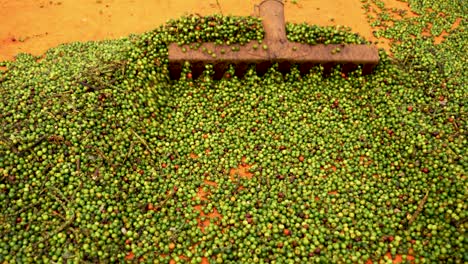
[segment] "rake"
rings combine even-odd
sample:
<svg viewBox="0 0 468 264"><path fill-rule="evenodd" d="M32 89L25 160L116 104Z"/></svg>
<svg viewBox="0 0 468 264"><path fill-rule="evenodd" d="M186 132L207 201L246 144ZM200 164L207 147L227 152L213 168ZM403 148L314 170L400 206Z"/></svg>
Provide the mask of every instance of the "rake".
<svg viewBox="0 0 468 264"><path fill-rule="evenodd" d="M370 74L379 61L378 49L374 46L366 44L320 44L312 45L293 42L288 41L286 36L284 12L284 3L280 0L265 0L254 7L262 20L265 33L263 42L252 41L244 45L236 45L236 49L232 49L233 45L221 45L210 42L204 43L196 50L190 49L188 45L179 45L173 42L169 46L169 70L171 79L179 79L185 62L190 63L193 78L197 78L204 70L206 64L212 64L215 72L214 79L222 78L230 65L235 65L235 76L242 77L251 65L255 65L257 74L262 75L274 64L278 64L278 70L284 73L289 71L292 65L298 65L301 74L306 74L313 66L322 65L325 73L330 72L334 66L341 65L341 71L346 73L355 70L360 64L363 74Z"/></svg>

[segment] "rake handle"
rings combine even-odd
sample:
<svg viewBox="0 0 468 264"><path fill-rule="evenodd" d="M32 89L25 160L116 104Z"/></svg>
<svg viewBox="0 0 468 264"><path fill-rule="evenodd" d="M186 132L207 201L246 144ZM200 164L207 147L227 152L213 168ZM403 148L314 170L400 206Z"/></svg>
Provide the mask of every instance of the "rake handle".
<svg viewBox="0 0 468 264"><path fill-rule="evenodd" d="M284 4L282 0L265 0L255 7L258 11L259 16L262 18L262 22L265 32L264 42L265 42L271 45L275 43L279 44L286 43L287 41L285 26L284 8Z"/></svg>

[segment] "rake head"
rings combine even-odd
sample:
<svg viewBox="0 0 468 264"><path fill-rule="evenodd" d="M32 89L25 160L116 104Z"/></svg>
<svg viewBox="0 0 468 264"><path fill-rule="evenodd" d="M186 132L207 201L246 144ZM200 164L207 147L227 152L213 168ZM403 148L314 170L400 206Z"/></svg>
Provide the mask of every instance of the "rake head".
<svg viewBox="0 0 468 264"><path fill-rule="evenodd" d="M257 6L265 32L264 40L260 43L252 41L244 45L221 45L213 43L205 43L195 50L186 45L180 46L174 42L169 45L169 68L171 79L179 79L185 62L190 62L193 79L197 77L203 72L206 64L213 64L215 73L214 78L221 79L230 65L235 65L235 76L243 76L251 65L255 65L258 74L260 75L266 72L272 65L278 63L280 72L288 72L292 65L298 65L301 73L305 74L313 67L317 65L323 65L325 72L329 72L336 65L341 65L342 72L349 72L361 65L363 74L370 74L379 61L378 49L374 46L363 44L340 44L326 45L322 44L310 45L287 41L285 28L284 5L281 0L265 0Z"/></svg>

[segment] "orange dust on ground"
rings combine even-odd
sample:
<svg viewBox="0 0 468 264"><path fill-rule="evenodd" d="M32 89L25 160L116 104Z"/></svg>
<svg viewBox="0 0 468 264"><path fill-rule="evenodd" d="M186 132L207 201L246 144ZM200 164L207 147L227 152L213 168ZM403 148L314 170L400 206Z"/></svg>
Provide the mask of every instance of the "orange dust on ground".
<svg viewBox="0 0 468 264"><path fill-rule="evenodd" d="M384 4L384 8L380 8L374 3L370 4L369 10L365 17L377 17L377 14L385 11L390 13L390 14L395 20L406 18L414 18L419 16L419 14L412 11L408 3L400 1L392 0L381 0ZM449 34L447 31L443 30L441 34L437 36L433 36L431 33L432 24L428 22L422 34L422 35L426 36L430 36L434 37L434 44L440 44ZM378 40L378 46L390 51L390 40L382 38ZM453 30L457 28L461 22L462 18L457 18L450 30ZM382 29L388 26L392 26L394 22L390 21L385 22L381 24L383 25L376 27ZM438 13L437 16L444 17L447 15L443 13ZM435 12L430 9L426 12ZM368 39L375 41L372 37Z"/></svg>
<svg viewBox="0 0 468 264"><path fill-rule="evenodd" d="M252 173L249 171L252 165L247 164L245 163L246 159L244 156L242 159L242 163L236 168L231 168L229 174L230 172L230 179L233 181L237 181L237 176L241 178L246 178L250 179L253 177L253 173Z"/></svg>
<svg viewBox="0 0 468 264"><path fill-rule="evenodd" d="M226 15L253 15L253 6L261 1L257 0L209 0L205 1L193 0L120 0L116 1L104 0L56 0L52 1L36 0L0 0L0 17L6 18L0 24L0 61L13 59L17 53L31 53L35 55L40 55L50 48L62 43L121 38L133 33L137 34L151 30L171 19L177 18L185 14L195 14L205 15L219 13ZM320 25L343 25L348 26L368 39L375 41L372 35L372 29L368 23L365 12L361 7L361 0L337 0L331 1L309 0L298 0L296 5L286 0L285 16L287 21L299 23L305 22Z"/></svg>
<svg viewBox="0 0 468 264"><path fill-rule="evenodd" d="M211 222L212 221L216 221L222 218L221 214L220 214L216 208L213 208L213 210L207 214L203 212L203 208L202 205L195 205L194 208L196 210L200 213L200 217L197 219L198 223L198 227L204 232L206 227L208 227ZM198 198L205 201L209 200L208 197L210 193L209 191L205 191L203 187L201 185L198 189L197 194L197 198ZM206 180L204 180L204 184L208 186L217 187L217 183L212 181ZM204 219L201 218L203 217Z"/></svg>
<svg viewBox="0 0 468 264"><path fill-rule="evenodd" d="M388 253L386 253L384 258L382 258L382 262L383 260L384 262L385 258L392 260L392 263L395 264L401 263L404 262L403 257L402 255L395 255L395 257L394 259L389 251ZM411 263L414 263L414 259L416 259L411 255L407 255L406 258L405 262L408 261ZM371 264L374 263L370 260L369 260L365 263L367 264ZM410 251L411 253L411 250Z"/></svg>

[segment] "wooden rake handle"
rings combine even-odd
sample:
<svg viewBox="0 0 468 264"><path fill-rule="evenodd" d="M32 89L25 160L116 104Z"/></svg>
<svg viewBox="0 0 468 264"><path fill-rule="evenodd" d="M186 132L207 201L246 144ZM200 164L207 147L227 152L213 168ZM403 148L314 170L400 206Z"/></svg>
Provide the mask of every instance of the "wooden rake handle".
<svg viewBox="0 0 468 264"><path fill-rule="evenodd" d="M255 12L262 18L262 22L264 29L265 33L264 42L270 45L274 45L274 43L282 44L287 42L286 32L285 28L284 5L283 1L279 0L264 0L259 4L255 6Z"/></svg>

